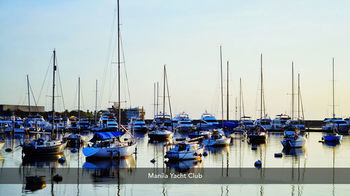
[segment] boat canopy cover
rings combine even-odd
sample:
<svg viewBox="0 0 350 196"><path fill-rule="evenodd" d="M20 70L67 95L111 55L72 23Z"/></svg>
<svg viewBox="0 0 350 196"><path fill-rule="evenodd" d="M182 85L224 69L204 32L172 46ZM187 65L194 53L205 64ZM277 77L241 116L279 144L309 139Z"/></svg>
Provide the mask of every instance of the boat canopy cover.
<svg viewBox="0 0 350 196"><path fill-rule="evenodd" d="M118 131L114 132L105 132L95 133L94 137L89 141L104 140L111 139L119 137L125 134L126 133L121 131Z"/></svg>

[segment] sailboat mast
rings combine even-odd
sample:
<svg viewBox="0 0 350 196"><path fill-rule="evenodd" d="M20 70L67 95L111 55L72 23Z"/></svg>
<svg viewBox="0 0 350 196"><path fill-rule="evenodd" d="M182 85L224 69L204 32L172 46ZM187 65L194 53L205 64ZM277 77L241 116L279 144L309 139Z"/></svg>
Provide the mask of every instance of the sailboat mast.
<svg viewBox="0 0 350 196"><path fill-rule="evenodd" d="M229 61L227 61L227 121L229 121L229 110L230 112L229 107Z"/></svg>
<svg viewBox="0 0 350 196"><path fill-rule="evenodd" d="M28 106L29 116L31 114L31 110L30 99L30 94L29 79L29 75L27 75L27 83L28 97Z"/></svg>
<svg viewBox="0 0 350 196"><path fill-rule="evenodd" d="M298 116L298 120L300 120L300 73L298 73L298 112L297 110Z"/></svg>
<svg viewBox="0 0 350 196"><path fill-rule="evenodd" d="M221 78L221 117L223 118L221 118L223 122L224 116L224 108L223 103L224 105L223 100L223 74L222 59L222 47L220 44L220 62Z"/></svg>
<svg viewBox="0 0 350 196"><path fill-rule="evenodd" d="M294 120L294 63L292 60L292 120Z"/></svg>
<svg viewBox="0 0 350 196"><path fill-rule="evenodd" d="M262 110L263 106L263 77L262 62L262 53L260 57L261 70L260 81L261 79L260 84L260 90L261 88L260 92L261 90L260 97L260 119L262 119L263 115L262 116L263 112L263 108Z"/></svg>
<svg viewBox="0 0 350 196"><path fill-rule="evenodd" d="M334 56L332 59L332 92L333 90L332 95L332 104L333 114L333 118L335 118L335 103L334 96L335 92L334 87Z"/></svg>
<svg viewBox="0 0 350 196"><path fill-rule="evenodd" d="M157 91L156 102L157 102L156 105L157 103L156 110L156 115L160 114L159 113L159 82L157 82Z"/></svg>
<svg viewBox="0 0 350 196"><path fill-rule="evenodd" d="M239 120L241 120L242 115L241 114L242 110L241 112L242 108L242 86L241 77L240 79L240 89L239 104Z"/></svg>
<svg viewBox="0 0 350 196"><path fill-rule="evenodd" d="M52 126L51 135L55 134L54 133L55 125L54 121L55 115L55 106L54 108L55 100L55 72L57 67L56 66L56 52L54 48L53 55L53 78L52 95Z"/></svg>
<svg viewBox="0 0 350 196"><path fill-rule="evenodd" d="M98 89L97 91L98 85L98 80L96 80L96 88L95 103L95 124L97 124L97 99Z"/></svg>
<svg viewBox="0 0 350 196"><path fill-rule="evenodd" d="M156 115L156 83L154 83L154 119Z"/></svg>
<svg viewBox="0 0 350 196"><path fill-rule="evenodd" d="M235 97L235 119L238 120L237 111L237 97Z"/></svg>
<svg viewBox="0 0 350 196"><path fill-rule="evenodd" d="M78 116L79 128L80 130L80 77L78 77Z"/></svg>
<svg viewBox="0 0 350 196"><path fill-rule="evenodd" d="M165 77L166 69L166 65L164 65L164 71L163 86L163 123L165 123L165 85L166 75Z"/></svg>
<svg viewBox="0 0 350 196"><path fill-rule="evenodd" d="M119 0L117 0L117 13L118 29L118 131L120 130L121 120L121 108L120 91L120 15L119 4Z"/></svg>

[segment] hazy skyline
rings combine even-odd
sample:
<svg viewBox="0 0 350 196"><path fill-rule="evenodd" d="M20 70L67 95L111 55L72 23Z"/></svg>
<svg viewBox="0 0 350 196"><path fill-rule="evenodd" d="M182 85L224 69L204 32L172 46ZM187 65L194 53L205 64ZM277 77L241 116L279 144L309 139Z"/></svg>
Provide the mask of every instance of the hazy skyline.
<svg viewBox="0 0 350 196"><path fill-rule="evenodd" d="M193 118L198 118L206 110L221 119L220 92L220 70L219 45L223 46L224 72L226 68L226 61L230 60L230 118L234 119L235 98L239 92L239 78L242 77L245 109L246 115L258 117L259 97L260 54L263 54L264 83L266 106L266 110L271 118L280 113L291 113L291 61L295 63L295 82L297 78L297 73L301 73L301 89L306 119L319 119L331 116L332 93L331 84L332 57L335 57L336 115L343 117L350 117L350 91L349 85L350 60L347 54L350 42L349 34L350 2L344 1L317 0L303 1L219 1L166 1L157 0L143 1L139 0L129 1L120 0L121 32L130 92L130 103L125 86L125 71L123 66L122 100L128 100L122 106L129 107L144 106L147 118L153 117L153 83L158 81L162 84L163 65L167 64L167 69L173 114L185 111ZM82 109L95 110L95 80L99 79L99 88L101 92L105 80L103 97L98 108L103 110L112 104L108 101L116 101L116 90L113 86L116 82L116 52L112 52L116 45L115 0L111 0L37 1L13 0L15 1L0 1L0 71L0 104L26 104L26 74L28 74L37 99L52 55L52 50L56 47L65 104L65 108L69 110L76 109L76 100L77 78L81 76L82 96ZM46 110L50 109L50 80L43 89L39 105L44 105ZM57 110L63 110L62 106L58 105Z"/></svg>

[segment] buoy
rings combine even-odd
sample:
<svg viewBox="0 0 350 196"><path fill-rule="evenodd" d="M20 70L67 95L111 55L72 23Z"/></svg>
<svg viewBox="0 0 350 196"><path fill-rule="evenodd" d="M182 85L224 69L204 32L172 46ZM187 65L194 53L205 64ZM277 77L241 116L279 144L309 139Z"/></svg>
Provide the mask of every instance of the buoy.
<svg viewBox="0 0 350 196"><path fill-rule="evenodd" d="M11 152L13 150L10 148L6 148L5 151L7 152Z"/></svg>
<svg viewBox="0 0 350 196"><path fill-rule="evenodd" d="M65 162L65 158L63 157L62 157L58 159L59 164L60 163L64 163Z"/></svg>
<svg viewBox="0 0 350 196"><path fill-rule="evenodd" d="M283 156L282 153L276 153L275 152L274 157L282 157Z"/></svg>
<svg viewBox="0 0 350 196"><path fill-rule="evenodd" d="M149 162L154 163L156 162L155 159L153 159Z"/></svg>
<svg viewBox="0 0 350 196"><path fill-rule="evenodd" d="M262 163L261 162L260 160L259 160L255 162L254 165L256 168L261 168Z"/></svg>
<svg viewBox="0 0 350 196"><path fill-rule="evenodd" d="M63 180L62 176L61 176L57 174L54 176L53 177L53 181L55 181L57 183L62 181Z"/></svg>
<svg viewBox="0 0 350 196"><path fill-rule="evenodd" d="M208 154L209 153L205 152L204 151L203 156L207 156Z"/></svg>
<svg viewBox="0 0 350 196"><path fill-rule="evenodd" d="M73 153L76 153L78 151L76 150L78 149L75 148L71 149L72 154Z"/></svg>
<svg viewBox="0 0 350 196"><path fill-rule="evenodd" d="M250 148L253 150L257 150L257 146L254 145Z"/></svg>

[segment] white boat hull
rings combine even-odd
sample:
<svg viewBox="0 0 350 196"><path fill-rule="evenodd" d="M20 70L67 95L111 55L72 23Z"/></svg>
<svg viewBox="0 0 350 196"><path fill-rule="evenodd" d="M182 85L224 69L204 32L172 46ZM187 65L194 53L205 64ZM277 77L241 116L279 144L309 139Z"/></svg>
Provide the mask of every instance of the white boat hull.
<svg viewBox="0 0 350 196"><path fill-rule="evenodd" d="M165 156L165 158L168 158L170 160L188 160L197 159L201 159L204 150L205 149L201 148L195 151L182 151L174 152L168 151Z"/></svg>
<svg viewBox="0 0 350 196"><path fill-rule="evenodd" d="M304 147L305 143L305 139L303 137L299 136L298 137L297 139L291 138L285 138L282 142L281 140L282 145L286 148L300 148Z"/></svg>
<svg viewBox="0 0 350 196"><path fill-rule="evenodd" d="M230 144L230 138L226 138L214 139L209 138L209 139L204 140L203 143L206 146L226 146Z"/></svg>
<svg viewBox="0 0 350 196"><path fill-rule="evenodd" d="M129 146L111 147L87 147L83 148L83 154L88 158L104 159L109 158L121 158L130 156L135 152L136 144L134 144Z"/></svg>

